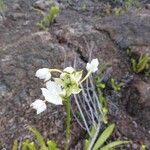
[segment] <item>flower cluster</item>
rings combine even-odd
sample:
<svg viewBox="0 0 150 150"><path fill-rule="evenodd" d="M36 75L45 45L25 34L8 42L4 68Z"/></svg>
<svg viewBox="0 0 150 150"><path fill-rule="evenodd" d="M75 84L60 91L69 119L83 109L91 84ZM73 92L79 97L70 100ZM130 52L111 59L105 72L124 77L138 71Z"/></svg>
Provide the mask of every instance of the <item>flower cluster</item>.
<svg viewBox="0 0 150 150"><path fill-rule="evenodd" d="M99 64L98 59L94 59L90 62L92 63L87 63L86 68L88 72L86 76L82 79L83 71L76 71L74 68L70 67L65 68L63 71L56 69L43 68L38 70L37 71L35 75L37 77L40 79L42 79L46 82L46 86L45 88L41 88L42 93L45 99L46 100L39 100L41 99L34 100L36 101L32 103L31 106L32 107L37 110L37 114L39 114L45 110L46 110L46 102L49 102L56 105L63 105L63 101L67 98L71 96L71 94L77 94L81 91L80 84L87 79L90 74L95 72L98 70L98 66ZM59 72L60 74L59 78L53 78L53 82L51 79L52 77L51 73L54 72Z"/></svg>

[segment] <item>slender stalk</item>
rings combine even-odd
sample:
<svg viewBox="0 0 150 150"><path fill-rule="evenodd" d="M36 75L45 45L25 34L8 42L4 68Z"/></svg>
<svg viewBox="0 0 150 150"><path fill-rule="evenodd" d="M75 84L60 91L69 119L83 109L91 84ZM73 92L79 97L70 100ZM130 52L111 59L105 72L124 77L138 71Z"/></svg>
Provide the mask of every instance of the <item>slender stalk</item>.
<svg viewBox="0 0 150 150"><path fill-rule="evenodd" d="M65 101L65 107L67 115L66 120L66 144L65 142L66 146L65 144L65 150L68 150L70 141L71 127L71 107L70 100L68 97Z"/></svg>
<svg viewBox="0 0 150 150"><path fill-rule="evenodd" d="M61 70L57 69L49 69L50 72L56 72L63 73Z"/></svg>
<svg viewBox="0 0 150 150"><path fill-rule="evenodd" d="M89 77L92 72L90 70L85 77L81 80L79 84L83 84L81 83L83 82Z"/></svg>
<svg viewBox="0 0 150 150"><path fill-rule="evenodd" d="M90 130L87 123L81 108L79 102L78 104L78 100L76 96L77 95L74 95L75 101L79 110L80 113L82 117L84 123L87 131L90 136L91 136Z"/></svg>

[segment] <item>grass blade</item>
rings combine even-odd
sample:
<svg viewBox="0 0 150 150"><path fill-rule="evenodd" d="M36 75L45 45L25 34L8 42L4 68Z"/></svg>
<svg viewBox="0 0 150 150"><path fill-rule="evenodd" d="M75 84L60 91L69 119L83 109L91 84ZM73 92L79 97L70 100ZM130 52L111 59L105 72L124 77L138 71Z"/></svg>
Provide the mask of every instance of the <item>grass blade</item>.
<svg viewBox="0 0 150 150"><path fill-rule="evenodd" d="M108 126L103 132L98 139L93 148L93 150L96 150L100 148L106 141L110 136L112 133L114 129L115 125L116 124L112 124Z"/></svg>
<svg viewBox="0 0 150 150"><path fill-rule="evenodd" d="M120 141L115 141L111 143L110 143L107 145L99 149L102 150L109 150L115 147L120 145L129 143L129 141L122 141L118 140Z"/></svg>
<svg viewBox="0 0 150 150"><path fill-rule="evenodd" d="M15 139L12 150L17 150L18 145L18 141L16 140Z"/></svg>
<svg viewBox="0 0 150 150"><path fill-rule="evenodd" d="M50 140L48 142L47 140L48 149L51 150L59 150L57 147L56 143Z"/></svg>
<svg viewBox="0 0 150 150"><path fill-rule="evenodd" d="M35 135L39 145L41 146L42 150L47 150L47 149L43 136L38 132L36 128L29 128L30 131Z"/></svg>

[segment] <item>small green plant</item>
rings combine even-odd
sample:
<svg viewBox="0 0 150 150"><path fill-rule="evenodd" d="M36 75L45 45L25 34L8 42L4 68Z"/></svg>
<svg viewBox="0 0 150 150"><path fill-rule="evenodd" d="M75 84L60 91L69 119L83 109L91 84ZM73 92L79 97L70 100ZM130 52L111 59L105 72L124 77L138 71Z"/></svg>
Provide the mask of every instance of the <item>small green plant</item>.
<svg viewBox="0 0 150 150"><path fill-rule="evenodd" d="M108 126L97 139L95 143L92 148L92 150L109 150L114 149L114 148L123 144L126 144L130 142L128 141L117 140L106 145L104 145L108 139L112 134L114 130L115 126L115 124L112 124ZM85 141L85 145L84 150L89 150L89 146L91 141L87 139Z"/></svg>
<svg viewBox="0 0 150 150"><path fill-rule="evenodd" d="M127 54L130 58L132 55L132 50L133 49L129 48L127 50Z"/></svg>
<svg viewBox="0 0 150 150"><path fill-rule="evenodd" d="M146 145L142 144L141 149L142 150L147 150Z"/></svg>
<svg viewBox="0 0 150 150"><path fill-rule="evenodd" d="M0 13L2 13L4 11L5 7L4 0L0 0Z"/></svg>
<svg viewBox="0 0 150 150"><path fill-rule="evenodd" d="M131 6L135 6L138 7L139 5L139 1L137 0L124 0L124 7L127 11Z"/></svg>
<svg viewBox="0 0 150 150"><path fill-rule="evenodd" d="M98 93L99 101L102 107L103 116L102 120L106 125L108 122L108 116L107 118L108 112L108 107L104 94L104 90L106 87L105 83L100 80L103 78L103 77L108 67L110 67L110 65L108 64L102 64L100 68L100 74L99 72L98 77L97 75L95 79L95 83Z"/></svg>
<svg viewBox="0 0 150 150"><path fill-rule="evenodd" d="M122 86L123 86L123 85L122 81L121 83L117 83L117 81L115 79L111 78L111 85L114 91L119 92L120 91Z"/></svg>
<svg viewBox="0 0 150 150"><path fill-rule="evenodd" d="M105 124L109 123L108 122L108 118L107 116L108 114L108 106L104 95L103 92L100 92L99 97L100 102L102 106L103 116L103 118L102 119Z"/></svg>
<svg viewBox="0 0 150 150"><path fill-rule="evenodd" d="M21 145L22 150L59 150L55 142L51 141L52 140L47 140L47 143L45 143L43 136L40 134L36 128L29 128L30 131L34 134L36 138L36 142L32 141L31 141L28 139L24 140ZM16 139L13 145L12 150L17 150L18 148L18 143Z"/></svg>
<svg viewBox="0 0 150 150"><path fill-rule="evenodd" d="M124 13L125 12L123 8L121 7L118 7L114 8L114 11L115 15L119 16L120 15Z"/></svg>
<svg viewBox="0 0 150 150"><path fill-rule="evenodd" d="M0 0L0 14L4 20L5 16L4 13L5 9L5 5L4 0Z"/></svg>
<svg viewBox="0 0 150 150"><path fill-rule="evenodd" d="M82 4L81 9L83 12L87 11L87 6L84 2L84 4Z"/></svg>
<svg viewBox="0 0 150 150"><path fill-rule="evenodd" d="M138 60L131 58L132 68L135 73L141 73L148 69L149 67L150 58L149 54L145 53L146 54L141 55L139 59Z"/></svg>
<svg viewBox="0 0 150 150"><path fill-rule="evenodd" d="M96 86L98 90L99 96L99 100L102 107L103 114L103 118L102 119L105 124L107 124L108 120L107 122L108 118L107 116L108 112L108 106L104 95L103 90L105 89L106 85L102 82L98 79L100 78L97 78L96 82Z"/></svg>
<svg viewBox="0 0 150 150"><path fill-rule="evenodd" d="M59 15L60 11L60 10L59 6L55 5L56 6L52 6L50 10L46 13L45 13L40 10L35 9L38 11L41 11L39 12L43 15L43 19L38 23L37 22L37 26L44 30L48 30L48 27L55 22L56 17Z"/></svg>
<svg viewBox="0 0 150 150"><path fill-rule="evenodd" d="M135 7L138 8L139 6L139 0L121 0L123 1L117 0L113 0L113 3L118 4L116 3L120 3L121 6L117 7L114 8L114 12L116 15L120 15L128 11L131 7Z"/></svg>

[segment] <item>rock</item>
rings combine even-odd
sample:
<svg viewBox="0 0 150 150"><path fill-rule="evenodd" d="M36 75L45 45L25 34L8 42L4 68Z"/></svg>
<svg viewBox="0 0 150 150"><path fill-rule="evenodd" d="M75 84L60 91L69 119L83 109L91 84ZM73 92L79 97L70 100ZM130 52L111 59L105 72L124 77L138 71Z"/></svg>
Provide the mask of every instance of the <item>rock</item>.
<svg viewBox="0 0 150 150"><path fill-rule="evenodd" d="M143 105L145 106L143 107L150 107L150 86L149 82L139 81L141 80L137 81L136 82L134 85L134 87L136 87L140 94L140 96L139 103Z"/></svg>
<svg viewBox="0 0 150 150"><path fill-rule="evenodd" d="M7 94L8 90L7 91L7 86L6 85L1 83L0 86L0 99Z"/></svg>
<svg viewBox="0 0 150 150"><path fill-rule="evenodd" d="M135 46L139 48L140 47L144 47L148 49L149 50L146 50L150 52L150 30L149 26L150 22L150 17L149 13L145 12L143 12L143 13L126 15L120 16L108 17L99 21L95 26L96 29L109 35L112 40L121 48L123 49L127 49L128 47Z"/></svg>
<svg viewBox="0 0 150 150"><path fill-rule="evenodd" d="M146 4L145 7L145 8L150 10L150 4Z"/></svg>
<svg viewBox="0 0 150 150"><path fill-rule="evenodd" d="M25 20L26 18L27 20L27 14L21 13L15 12L17 13L13 13L9 15L9 19L10 18L15 21L21 19Z"/></svg>
<svg viewBox="0 0 150 150"><path fill-rule="evenodd" d="M52 41L52 35L48 32L44 31L41 31L34 33L30 36L35 37L39 37L41 40L41 42L46 43L50 41L51 39Z"/></svg>
<svg viewBox="0 0 150 150"><path fill-rule="evenodd" d="M37 0L33 5L34 8L37 8L42 10L46 10L50 9L52 5L56 4L59 5L58 3L54 1L44 0Z"/></svg>
<svg viewBox="0 0 150 150"><path fill-rule="evenodd" d="M47 10L48 7L50 7L50 3L46 0L39 0L35 2L33 6L36 8L43 10Z"/></svg>
<svg viewBox="0 0 150 150"><path fill-rule="evenodd" d="M150 82L147 82L147 83L141 80L135 80L134 82L128 90L128 92L126 94L126 98L127 102L126 107L128 113L132 116L136 118L137 118L136 121L141 124L146 128L149 130L150 130L150 122L149 118L150 114Z"/></svg>
<svg viewBox="0 0 150 150"><path fill-rule="evenodd" d="M137 150L139 147L139 145L135 143L132 145L133 150Z"/></svg>
<svg viewBox="0 0 150 150"><path fill-rule="evenodd" d="M17 3L16 3L11 7L15 10L21 10L21 8L19 4Z"/></svg>
<svg viewBox="0 0 150 150"><path fill-rule="evenodd" d="M64 26L63 29L54 31L60 43L67 43L71 45L77 52L80 58L86 63L88 62L89 57L90 53L92 54L92 58L99 58L102 64L105 63L111 65L113 74L115 77L115 75L119 78L128 72L130 66L122 59L120 59L120 55L116 46L113 42L105 32L97 31L99 30L94 29L92 25L86 25L83 23L75 23L73 24ZM122 71L120 65L121 63L125 65L125 67L122 66Z"/></svg>

